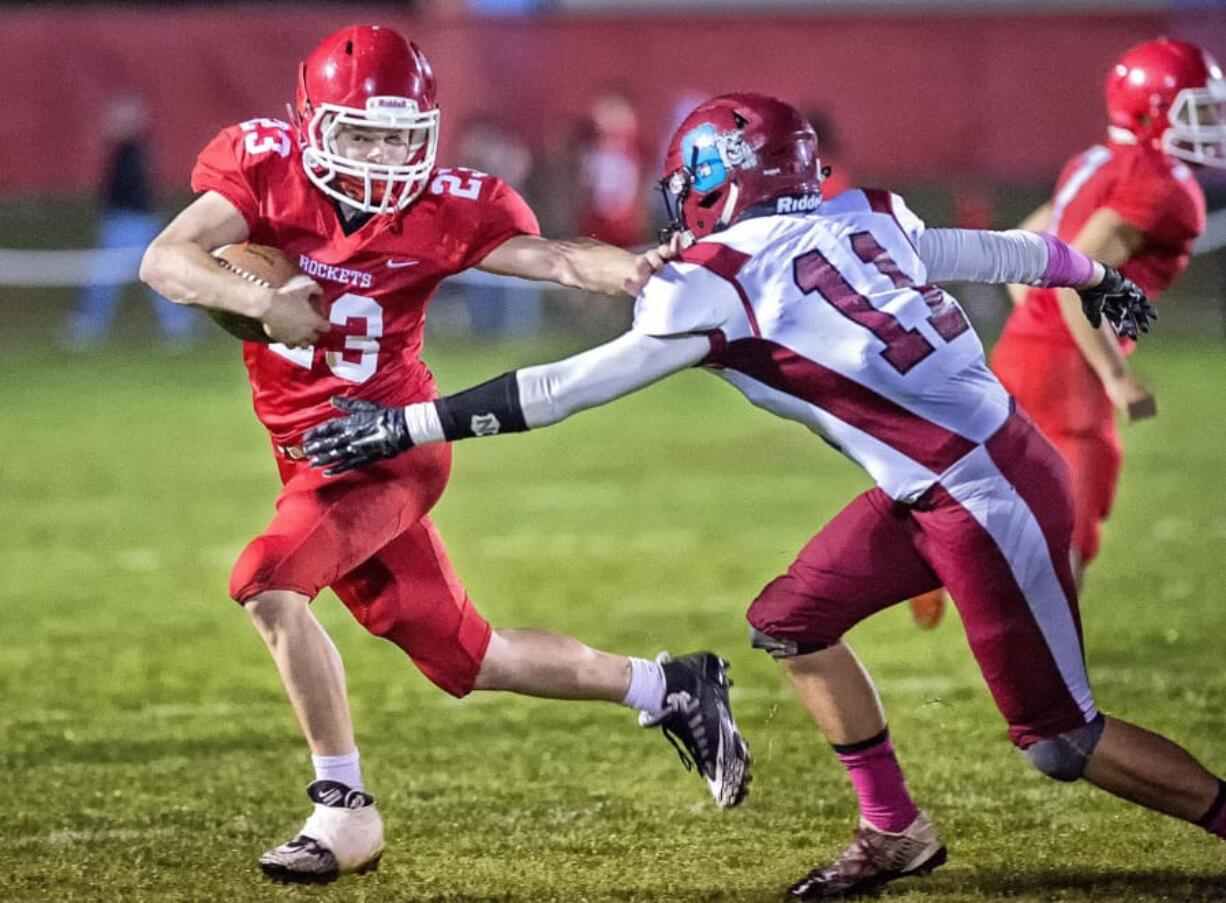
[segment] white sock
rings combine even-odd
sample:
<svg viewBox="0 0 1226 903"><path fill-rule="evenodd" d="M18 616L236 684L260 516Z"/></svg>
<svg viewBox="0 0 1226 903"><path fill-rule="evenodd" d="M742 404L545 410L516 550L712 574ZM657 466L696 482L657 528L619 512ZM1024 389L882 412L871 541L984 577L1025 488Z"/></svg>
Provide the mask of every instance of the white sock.
<svg viewBox="0 0 1226 903"><path fill-rule="evenodd" d="M646 659L630 657L631 673L629 688L623 700L623 705L651 714L657 713L662 709L665 692L665 679L662 667L659 663Z"/></svg>
<svg viewBox="0 0 1226 903"><path fill-rule="evenodd" d="M361 777L358 751L355 749L349 753L337 756L311 756L317 780L326 780L337 781L355 790L364 791L364 785Z"/></svg>

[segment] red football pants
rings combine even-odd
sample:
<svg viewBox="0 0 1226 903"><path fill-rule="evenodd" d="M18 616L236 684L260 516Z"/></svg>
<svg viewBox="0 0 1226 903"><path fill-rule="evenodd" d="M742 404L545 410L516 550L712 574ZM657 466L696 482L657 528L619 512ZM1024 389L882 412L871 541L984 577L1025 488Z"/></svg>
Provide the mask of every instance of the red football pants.
<svg viewBox="0 0 1226 903"><path fill-rule="evenodd" d="M1096 557L1101 543L1101 523L1110 515L1122 465L1122 447L1117 430L1115 411L1098 378L1076 347L1014 337L1006 334L993 350L991 365L1003 384L1061 454L1071 471L1075 516L1072 544L1084 564Z"/></svg>
<svg viewBox="0 0 1226 903"><path fill-rule="evenodd" d="M472 689L489 641L491 627L471 603L448 558L445 548L427 513L442 495L450 472L451 450L446 444L421 447L366 469L327 478L304 462L277 457L283 486L271 524L241 554L231 575L230 594L240 604L267 590L291 590L313 598L328 585L365 628L399 645L431 681L453 695L463 696Z"/></svg>
<svg viewBox="0 0 1226 903"><path fill-rule="evenodd" d="M892 605L944 584L960 614L971 649L1015 744L1023 748L1091 721L1097 714L1085 669L1076 591L1068 553L1073 518L1067 471L1055 450L1019 411L987 442L966 456L912 506L894 501L877 488L858 496L804 547L786 573L771 582L752 604L746 617L754 628L774 638L795 643L802 653L831 646L858 622Z"/></svg>

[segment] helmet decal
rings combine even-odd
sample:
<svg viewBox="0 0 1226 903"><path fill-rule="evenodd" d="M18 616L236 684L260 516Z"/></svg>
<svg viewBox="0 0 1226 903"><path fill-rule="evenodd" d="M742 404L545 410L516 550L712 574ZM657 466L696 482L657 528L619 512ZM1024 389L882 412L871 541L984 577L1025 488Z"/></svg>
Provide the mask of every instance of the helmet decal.
<svg viewBox="0 0 1226 903"><path fill-rule="evenodd" d="M681 143L682 155L692 176L691 186L696 192L705 193L711 191L723 184L728 178L731 170L739 168L750 168L757 164L752 150L745 141L741 132L734 130L719 132L713 123L705 123L693 129L683 137Z"/></svg>
<svg viewBox="0 0 1226 903"><path fill-rule="evenodd" d="M719 95L697 106L676 129L666 151L660 184L669 217L669 231L688 231L698 239L730 226L760 203L785 196L819 196L822 176L815 131L794 107L769 96L746 93Z"/></svg>

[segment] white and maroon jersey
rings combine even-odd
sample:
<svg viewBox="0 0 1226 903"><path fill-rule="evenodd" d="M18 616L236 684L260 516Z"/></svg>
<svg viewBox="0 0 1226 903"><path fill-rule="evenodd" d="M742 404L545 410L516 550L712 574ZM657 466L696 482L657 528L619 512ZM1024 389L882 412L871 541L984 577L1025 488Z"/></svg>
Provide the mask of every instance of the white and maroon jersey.
<svg viewBox="0 0 1226 903"><path fill-rule="evenodd" d="M256 413L277 444L296 444L305 430L333 416L330 398L347 395L401 405L434 395L433 379L419 358L427 305L440 280L480 263L490 252L514 235L539 233L536 217L513 189L494 177L469 169L439 169L426 192L401 213L374 216L347 235L332 201L308 182L290 126L274 119L255 119L221 131L200 154L192 174L193 191L216 191L233 203L247 221L251 242L278 247L324 288L323 309L333 328L313 347L298 350L275 344L244 343L244 357L252 388Z"/></svg>
<svg viewBox="0 0 1226 903"><path fill-rule="evenodd" d="M948 469L997 430L1010 414L1010 397L986 366L982 345L955 299L928 282L925 266L915 249L925 225L896 196L884 191L852 189L825 203L813 214L749 218L699 242L647 284L636 305L633 331L654 336L707 333L712 351L703 364L715 370L756 405L808 427L866 469L881 488L895 499L914 500Z"/></svg>

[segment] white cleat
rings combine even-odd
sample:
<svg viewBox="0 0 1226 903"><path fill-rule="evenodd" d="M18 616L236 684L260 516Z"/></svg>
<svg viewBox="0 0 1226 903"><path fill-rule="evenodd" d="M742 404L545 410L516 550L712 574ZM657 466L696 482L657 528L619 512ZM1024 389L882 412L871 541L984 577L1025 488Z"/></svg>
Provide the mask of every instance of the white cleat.
<svg viewBox="0 0 1226 903"><path fill-rule="evenodd" d="M259 864L265 875L276 881L291 883L329 883L346 874L361 874L378 868L384 846L382 820L371 796L335 781L314 781L306 790L316 807L296 837L260 857Z"/></svg>

